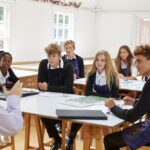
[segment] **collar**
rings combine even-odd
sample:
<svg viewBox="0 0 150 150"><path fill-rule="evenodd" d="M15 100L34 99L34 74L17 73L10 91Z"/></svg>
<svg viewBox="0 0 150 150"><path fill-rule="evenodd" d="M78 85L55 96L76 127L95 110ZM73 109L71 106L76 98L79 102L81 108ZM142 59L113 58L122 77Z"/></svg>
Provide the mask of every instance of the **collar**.
<svg viewBox="0 0 150 150"><path fill-rule="evenodd" d="M107 81L106 76L105 69L100 75L97 70L96 75L96 83L95 81L96 85L100 85L101 86L106 85L106 79Z"/></svg>
<svg viewBox="0 0 150 150"><path fill-rule="evenodd" d="M127 63L125 64L121 59L121 68L123 69L127 68Z"/></svg>
<svg viewBox="0 0 150 150"><path fill-rule="evenodd" d="M10 75L8 71L7 72L6 76L4 77L0 69L0 83L2 84L6 84L6 81L7 79Z"/></svg>
<svg viewBox="0 0 150 150"><path fill-rule="evenodd" d="M66 59L68 60L72 60L77 58L76 57L74 54L73 58L69 58L66 54Z"/></svg>
<svg viewBox="0 0 150 150"><path fill-rule="evenodd" d="M53 69L64 68L64 63L61 57L59 65L56 67L55 68L51 67L49 63L47 63L47 69Z"/></svg>
<svg viewBox="0 0 150 150"><path fill-rule="evenodd" d="M106 77L106 74L104 69L100 75L97 69L96 73L96 77L100 78L105 77Z"/></svg>

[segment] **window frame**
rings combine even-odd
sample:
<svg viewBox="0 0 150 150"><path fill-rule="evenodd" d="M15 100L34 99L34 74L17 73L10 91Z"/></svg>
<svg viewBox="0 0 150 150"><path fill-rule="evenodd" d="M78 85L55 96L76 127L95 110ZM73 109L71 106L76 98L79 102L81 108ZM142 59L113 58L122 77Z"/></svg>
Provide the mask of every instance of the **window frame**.
<svg viewBox="0 0 150 150"><path fill-rule="evenodd" d="M4 18L3 22L4 26L4 32L3 30L4 34L3 36L0 36L0 40L4 42L3 48L0 48L0 50L10 51L9 50L10 44L9 40L10 42L10 5L9 4L0 2L0 7L3 7L4 9Z"/></svg>
<svg viewBox="0 0 150 150"><path fill-rule="evenodd" d="M65 41L69 39L73 39L74 35L74 14L66 12L60 11L55 11L54 13L54 17L53 22L54 20L53 29L53 40L58 43L61 47L62 51L64 51L64 47L63 46ZM59 16L62 16L63 17L62 22L61 24L59 21ZM62 31L62 35L59 36L59 30ZM68 36L65 35L66 30L68 30ZM66 17L68 17L68 25L66 22Z"/></svg>

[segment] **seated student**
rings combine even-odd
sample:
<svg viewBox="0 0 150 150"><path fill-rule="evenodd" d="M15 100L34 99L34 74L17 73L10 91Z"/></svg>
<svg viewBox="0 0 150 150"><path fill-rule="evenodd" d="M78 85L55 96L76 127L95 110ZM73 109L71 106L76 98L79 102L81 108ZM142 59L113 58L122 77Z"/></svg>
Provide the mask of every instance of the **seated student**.
<svg viewBox="0 0 150 150"><path fill-rule="evenodd" d="M75 49L75 42L71 40L67 40L66 42L65 40L64 46L65 52L66 50L66 56L65 54L62 58L64 59L62 60L67 60L72 64L73 68L74 75L74 79L83 78L84 78L84 65L82 57L81 57L74 53Z"/></svg>
<svg viewBox="0 0 150 150"><path fill-rule="evenodd" d="M134 58L132 53L131 52L130 48L126 45L122 45L119 49L117 56L115 60L115 64L118 72L119 73L119 77L127 80L136 80L137 72L137 71L134 65Z"/></svg>
<svg viewBox="0 0 150 150"><path fill-rule="evenodd" d="M121 131L117 132L107 135L104 139L105 149L108 150L119 150L121 147L128 146L133 150L135 150L142 146L146 145L150 145L150 119L149 119L145 122L141 122L133 125ZM150 93L149 91L150 87L150 79L148 79L144 86L141 94L138 101L132 98L128 97L124 97L125 104L131 104L135 106L131 109L123 109L119 107L114 103L113 99L109 99L105 101L105 105L110 109L112 113L118 117L127 121L134 122L141 118L143 115L148 114L150 113L150 99L149 101ZM134 52L135 58L135 64L140 75L146 76L150 77L150 45L140 45L142 46L137 46Z"/></svg>
<svg viewBox="0 0 150 150"><path fill-rule="evenodd" d="M93 63L91 72L89 73L86 85L86 95L94 95L108 97L113 97L118 98L119 96L119 80L118 75L113 66L109 53L106 51L99 51L96 55ZM81 124L73 123L71 127L71 131L69 135L69 138L68 147L72 147L74 138L76 137L77 132L80 128L83 125ZM67 150L69 150L68 148Z"/></svg>
<svg viewBox="0 0 150 150"><path fill-rule="evenodd" d="M20 110L20 98L22 94L22 82L21 84L19 80L12 88L11 90L7 91L7 90L4 84L2 87L3 91L4 91L4 95L6 96L7 107L6 109L1 106L0 107L0 120L1 118L0 125L0 134L7 136L11 136L17 134L20 130L22 128L23 124L22 114Z"/></svg>
<svg viewBox="0 0 150 150"><path fill-rule="evenodd" d="M18 80L17 76L16 76L10 67L12 62L12 57L10 53L6 52L1 52L0 55L0 82L1 84L5 84L7 88L11 88Z"/></svg>
<svg viewBox="0 0 150 150"><path fill-rule="evenodd" d="M107 97L111 97L118 98L119 96L119 80L117 72L113 66L109 53L106 51L99 51L95 56L91 71L89 72L86 84L86 95L93 95Z"/></svg>
<svg viewBox="0 0 150 150"><path fill-rule="evenodd" d="M73 93L73 69L71 64L61 59L61 50L59 45L55 44L49 44L48 47L45 48L45 51L47 55L47 59L42 60L40 63L38 71L38 86L39 90L44 91L56 92L69 93ZM47 130L49 137L54 137L55 142L54 143L51 150L57 150L60 148L61 144L61 138L58 133L56 129L56 124L62 122L59 120L45 118L41 118L44 125Z"/></svg>

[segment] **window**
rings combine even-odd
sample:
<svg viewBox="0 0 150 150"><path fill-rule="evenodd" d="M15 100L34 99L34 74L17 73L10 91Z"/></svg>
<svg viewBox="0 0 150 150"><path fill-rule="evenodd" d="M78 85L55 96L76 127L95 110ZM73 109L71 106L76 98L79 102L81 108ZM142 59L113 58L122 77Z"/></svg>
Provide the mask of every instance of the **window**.
<svg viewBox="0 0 150 150"><path fill-rule="evenodd" d="M63 52L64 49L63 46L64 45L64 41L68 39L73 39L73 30L74 18L73 14L66 13L62 12L55 12L54 17L54 40L55 42L56 40L61 47Z"/></svg>
<svg viewBox="0 0 150 150"><path fill-rule="evenodd" d="M9 30L8 25L9 27L9 21L7 20L9 20L8 16L9 10L8 6L4 5L0 3L0 50L4 50L8 51L8 46L9 34Z"/></svg>
<svg viewBox="0 0 150 150"><path fill-rule="evenodd" d="M150 40L150 19L142 19L141 21L140 19L140 23L139 38L139 44L148 44Z"/></svg>

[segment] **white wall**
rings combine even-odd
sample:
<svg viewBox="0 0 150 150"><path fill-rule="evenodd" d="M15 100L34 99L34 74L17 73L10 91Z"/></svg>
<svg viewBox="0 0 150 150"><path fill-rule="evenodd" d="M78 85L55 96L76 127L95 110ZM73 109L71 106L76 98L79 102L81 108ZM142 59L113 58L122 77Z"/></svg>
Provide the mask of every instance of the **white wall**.
<svg viewBox="0 0 150 150"><path fill-rule="evenodd" d="M15 63L17 61L31 61L40 60L46 57L44 50L44 46L45 48L49 43L53 41L53 34L52 30L53 26L53 15L55 10L59 11L65 11L66 13L66 8L60 7L52 7L50 4L27 1L22 0L22 1L18 0L12 7L11 13L13 17L11 21L12 22L11 31L12 32L11 37L11 52L13 55ZM76 42L76 47L77 45L76 52L80 55L86 57L90 56L92 52L91 51L93 48L94 29L95 27L95 13L91 11L85 10L80 10L72 8L71 9L67 9L67 12L73 13L75 17L75 21L74 30L75 32L74 39Z"/></svg>
<svg viewBox="0 0 150 150"><path fill-rule="evenodd" d="M69 13L73 13L75 18L74 31L74 39L76 42L76 53L84 57L93 57L98 50L106 49L110 51L112 58L116 57L116 54L119 48L122 44L126 44L130 46L132 50L138 42L138 24L139 18L146 16L150 16L150 12L126 11L105 11L95 12L87 9L78 9L54 6L53 7L49 4L45 3L34 2L25 0L16 0L14 3L12 0L7 0L8 1L12 1L10 4L11 12L11 31L10 37L11 35L10 44L11 48L10 51L13 55L15 61L31 61L40 60L46 57L44 49L49 43L53 41L53 19L54 11L64 11ZM4 2L5 0L0 0Z"/></svg>
<svg viewBox="0 0 150 150"><path fill-rule="evenodd" d="M135 25L134 22L134 14L122 13L116 13L112 12L108 13L98 13L97 16L97 24L96 29L97 29L96 48L98 50L102 50L100 49L108 50L113 58L116 57L118 50L121 45L126 44L130 46L132 48L134 45L134 30L133 26Z"/></svg>

